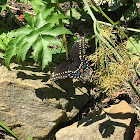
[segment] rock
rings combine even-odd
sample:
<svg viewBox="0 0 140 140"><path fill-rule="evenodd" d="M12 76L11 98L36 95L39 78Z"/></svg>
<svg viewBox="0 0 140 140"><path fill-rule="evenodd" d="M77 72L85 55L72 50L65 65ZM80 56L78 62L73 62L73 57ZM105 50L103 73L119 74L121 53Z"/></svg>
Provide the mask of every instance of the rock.
<svg viewBox="0 0 140 140"><path fill-rule="evenodd" d="M14 63L11 65L12 71L8 71L6 67L0 65L0 121L10 128L19 138L25 140L29 136L34 140L49 139L50 134L61 122L65 122L76 116L79 111L87 102L89 98L87 95L87 90L83 86L79 87L76 83L72 84L72 80L68 79L64 80L61 80L56 83L50 82L49 79L50 71L44 72L40 72L40 69L36 66L27 66L21 67Z"/></svg>
<svg viewBox="0 0 140 140"><path fill-rule="evenodd" d="M132 137L134 126L135 113L133 109L125 101L121 101L119 104L113 105L110 107L98 112L93 113L84 118L78 122L77 122L70 126L60 129L56 134L56 140L132 140Z"/></svg>

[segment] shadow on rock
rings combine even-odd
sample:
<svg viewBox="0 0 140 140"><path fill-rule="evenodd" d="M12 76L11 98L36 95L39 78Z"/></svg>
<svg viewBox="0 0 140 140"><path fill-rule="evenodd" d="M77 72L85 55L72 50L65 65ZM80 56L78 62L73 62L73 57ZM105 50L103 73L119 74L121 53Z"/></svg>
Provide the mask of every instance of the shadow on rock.
<svg viewBox="0 0 140 140"><path fill-rule="evenodd" d="M86 118L84 118L78 122L78 127L85 127L83 126L94 128L92 129L97 129L98 126L98 128L100 133L102 137L102 138L106 138L110 137L115 133L117 132L114 132L120 130L118 129L122 129L124 134L124 140L128 140L132 138L133 132L132 134L134 127L134 121L136 116L133 111L132 112L127 112L127 110L124 114L123 109L123 105L121 109L118 108L118 113L112 113L113 107L110 113L110 111L100 110L100 111L89 114ZM115 107L114 110L116 111ZM118 105L117 103L116 107ZM130 133L129 135L127 134ZM125 102L124 100L123 102ZM125 104L127 104L126 102Z"/></svg>
<svg viewBox="0 0 140 140"><path fill-rule="evenodd" d="M80 110L88 101L89 99L89 95L88 97L86 88L82 87L75 86L70 78L69 78L62 80L58 80L57 82L53 82L49 84L48 83L46 87L36 89L36 96L42 100L48 102L49 105L53 105L52 104L56 106L60 109L64 109L65 111L73 114L71 117L73 116L74 117ZM52 101L52 100L57 100L53 102Z"/></svg>

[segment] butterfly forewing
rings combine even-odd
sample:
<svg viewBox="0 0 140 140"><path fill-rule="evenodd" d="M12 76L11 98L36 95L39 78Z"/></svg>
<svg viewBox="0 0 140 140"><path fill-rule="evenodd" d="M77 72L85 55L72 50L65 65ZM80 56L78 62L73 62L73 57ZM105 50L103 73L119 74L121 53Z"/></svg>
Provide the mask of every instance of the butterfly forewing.
<svg viewBox="0 0 140 140"><path fill-rule="evenodd" d="M72 48L70 52L70 59L73 59L77 57L83 57L83 55L85 52L85 38L84 37L80 37L75 43Z"/></svg>

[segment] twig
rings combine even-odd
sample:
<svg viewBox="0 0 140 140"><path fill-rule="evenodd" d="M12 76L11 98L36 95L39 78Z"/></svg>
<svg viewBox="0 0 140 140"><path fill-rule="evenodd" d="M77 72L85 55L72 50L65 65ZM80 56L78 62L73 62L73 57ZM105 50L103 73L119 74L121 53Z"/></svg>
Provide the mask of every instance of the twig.
<svg viewBox="0 0 140 140"><path fill-rule="evenodd" d="M23 10L23 12L33 15L37 15L35 13ZM7 5L10 9L16 10L20 10L21 9L17 8Z"/></svg>
<svg viewBox="0 0 140 140"><path fill-rule="evenodd" d="M136 32L140 32L140 30L139 29L129 28L121 27L119 28L124 29ZM99 23L103 24L114 27L114 25L112 25L112 24L101 21L96 21Z"/></svg>

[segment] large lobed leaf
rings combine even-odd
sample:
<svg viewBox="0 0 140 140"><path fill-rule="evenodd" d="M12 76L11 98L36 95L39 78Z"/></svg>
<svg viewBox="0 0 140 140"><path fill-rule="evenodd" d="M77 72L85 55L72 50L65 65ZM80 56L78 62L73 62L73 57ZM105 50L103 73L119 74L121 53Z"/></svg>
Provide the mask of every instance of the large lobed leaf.
<svg viewBox="0 0 140 140"><path fill-rule="evenodd" d="M57 14L54 9L55 9L55 7L51 7L47 9L45 4L40 2L41 1L35 1L34 6L33 6L37 12L36 16L34 18L28 14L25 14L25 17L28 23L26 26L10 32L7 36L12 39L9 42L8 47L6 50L5 59L6 65L10 70L9 65L11 58L15 55L17 56L17 60L19 63L20 59L24 61L29 50L32 46L33 53L32 54L35 61L39 62L39 64L41 64L43 70L47 64L52 61L52 54L59 53L62 49L62 43L56 37L63 34L72 34L69 30L64 27L63 27L58 24L60 19L62 19L67 18L67 17L61 14ZM59 46L58 49L53 50L48 46L53 46L51 45ZM42 6L42 8L41 9L37 9L37 8ZM37 4L39 3L41 5L36 5L37 2ZM32 0L31 5L33 2Z"/></svg>

